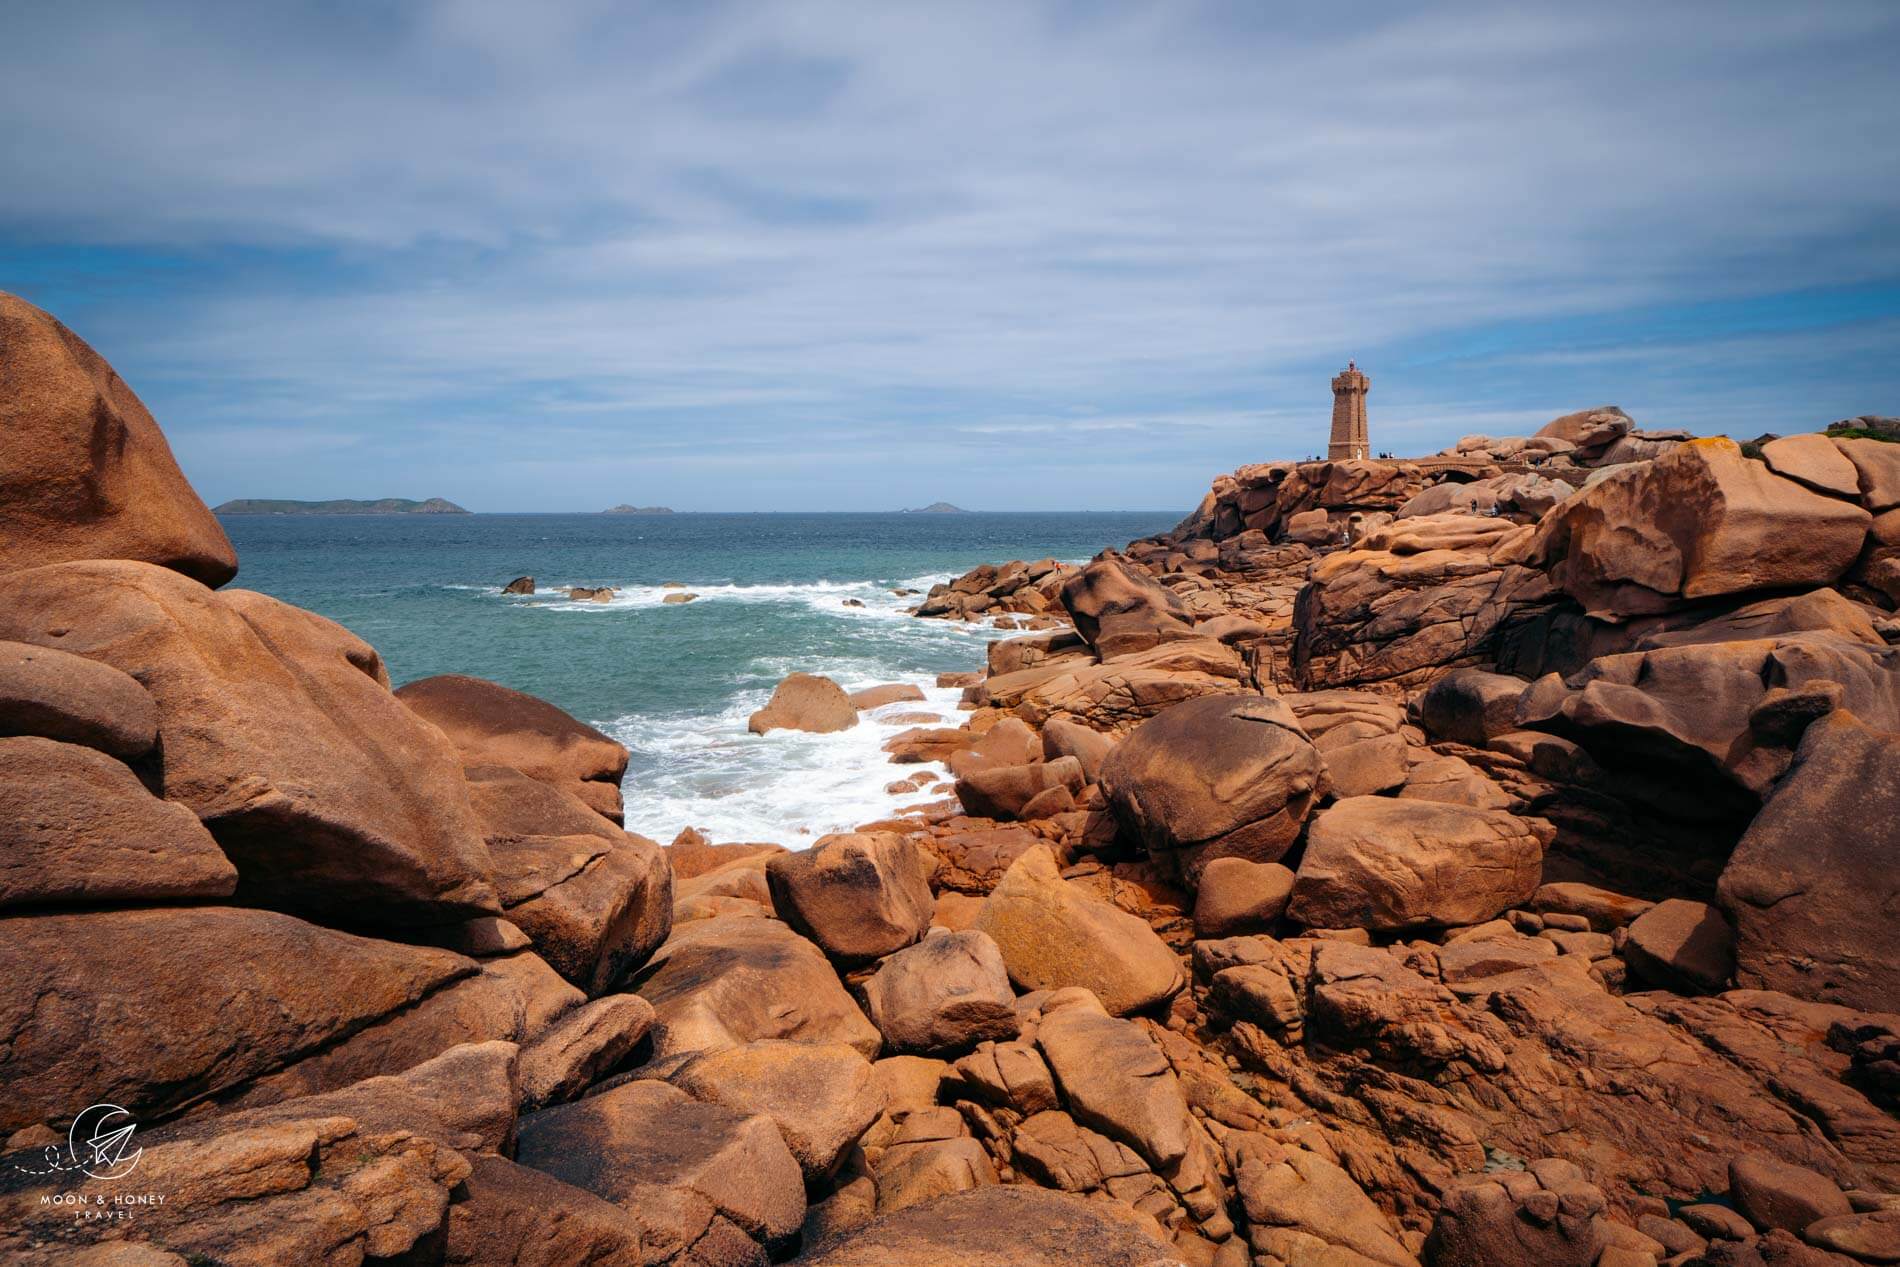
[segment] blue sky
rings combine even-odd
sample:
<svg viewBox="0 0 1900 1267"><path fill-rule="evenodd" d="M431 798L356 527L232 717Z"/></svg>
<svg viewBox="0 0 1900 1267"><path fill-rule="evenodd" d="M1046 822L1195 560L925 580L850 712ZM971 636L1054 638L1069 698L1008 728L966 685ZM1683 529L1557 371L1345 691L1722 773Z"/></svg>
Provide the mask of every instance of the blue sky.
<svg viewBox="0 0 1900 1267"><path fill-rule="evenodd" d="M1329 419L1328 377L1351 356L1370 372L1374 445L1426 453L1471 432L1526 433L1561 411L1616 402L1644 424L1753 437L1900 405L1900 4L1343 5L1300 17L1263 3L415 3L7 5L0 22L0 285L49 308L94 343L142 395L205 497L443 496L483 510L594 510L623 500L693 509L880 509L944 499L984 509L1184 508L1236 464L1315 452Z"/></svg>

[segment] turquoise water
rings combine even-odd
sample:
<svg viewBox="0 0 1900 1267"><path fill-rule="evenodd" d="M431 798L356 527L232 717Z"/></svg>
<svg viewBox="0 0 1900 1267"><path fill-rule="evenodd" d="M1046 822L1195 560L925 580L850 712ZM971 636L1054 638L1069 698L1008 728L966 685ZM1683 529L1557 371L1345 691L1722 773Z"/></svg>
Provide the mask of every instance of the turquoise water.
<svg viewBox="0 0 1900 1267"><path fill-rule="evenodd" d="M1044 557L1077 560L1173 526L1179 511L1080 514L772 514L652 516L526 515L306 517L232 516L223 520L240 556L239 584L337 619L379 649L396 684L446 671L486 677L545 698L619 738L633 753L626 784L629 828L663 840L690 824L719 839L775 840L789 845L878 816L896 803L882 789L903 770L884 764L877 747L904 724L886 719L921 709L952 717L957 693L933 688L937 672L978 668L994 629L907 617L893 587L924 589L982 562ZM909 681L927 688L928 704L891 706L838 736L747 735L744 722L782 676L796 670L828 674L849 689L882 682ZM621 591L610 604L574 603L549 590L610 584ZM531 597L503 595L500 587L521 573L534 575L543 592ZM667 582L681 582L700 597L689 605L662 605Z"/></svg>

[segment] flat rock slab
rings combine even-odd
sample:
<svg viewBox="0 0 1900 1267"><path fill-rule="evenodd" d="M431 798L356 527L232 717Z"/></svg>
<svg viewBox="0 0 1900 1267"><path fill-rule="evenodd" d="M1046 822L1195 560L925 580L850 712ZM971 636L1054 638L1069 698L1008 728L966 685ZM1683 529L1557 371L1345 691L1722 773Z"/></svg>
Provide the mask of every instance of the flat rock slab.
<svg viewBox="0 0 1900 1267"><path fill-rule="evenodd" d="M1112 1203L1030 1187L989 1185L950 1195L883 1216L810 1251L801 1261L809 1267L1012 1267L1172 1267L1180 1261L1174 1249L1153 1239L1130 1210Z"/></svg>

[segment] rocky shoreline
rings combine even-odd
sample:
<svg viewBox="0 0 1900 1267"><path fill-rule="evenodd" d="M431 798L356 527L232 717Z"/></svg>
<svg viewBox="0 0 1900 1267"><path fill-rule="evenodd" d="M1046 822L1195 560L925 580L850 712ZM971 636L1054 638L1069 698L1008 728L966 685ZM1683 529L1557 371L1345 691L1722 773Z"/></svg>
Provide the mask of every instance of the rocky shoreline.
<svg viewBox="0 0 1900 1267"><path fill-rule="evenodd" d="M0 1259L24 1264L929 1265L1102 1264L1209 1267L1810 1265L1900 1262L1900 447L1868 430L1750 442L1642 430L1612 407L1563 416L1530 438L1471 437L1427 459L1259 464L1225 475L1175 531L1075 564L990 563L922 597L917 616L1019 628L967 676L960 724L918 725L887 745L896 780L940 799L791 853L778 844L645 839L622 746L543 701L474 677L439 676L393 690L376 650L325 618L228 584L239 561L134 394L89 347L44 312L0 294L0 971ZM793 675L751 728L836 729L907 695Z"/></svg>

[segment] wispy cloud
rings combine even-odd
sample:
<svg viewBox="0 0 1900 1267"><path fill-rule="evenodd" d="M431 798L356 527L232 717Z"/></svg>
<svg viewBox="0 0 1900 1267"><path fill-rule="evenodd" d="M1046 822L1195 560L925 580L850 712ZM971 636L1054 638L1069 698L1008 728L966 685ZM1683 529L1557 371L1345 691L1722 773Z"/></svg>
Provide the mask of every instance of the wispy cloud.
<svg viewBox="0 0 1900 1267"><path fill-rule="evenodd" d="M13 5L0 28L0 275L92 337L149 400L206 495L351 495L369 450L388 464L375 481L493 509L587 507L639 493L629 473L664 460L675 505L886 506L894 477L952 492L977 472L993 505L1191 504L1213 473L1244 461L1312 452L1326 420L1325 376L1350 354L1373 370L1375 441L1431 449L1488 423L1612 400L1657 423L1741 413L1807 422L1900 405L1899 302L1841 306L1806 326L1737 338L1720 314L1900 279L1899 12L1885 2L1676 8L1609 2L1578 10L1384 7L1330 20L1237 3L704 4L430 2L399 6ZM1688 304L1697 310L1665 339L1646 315Z"/></svg>

